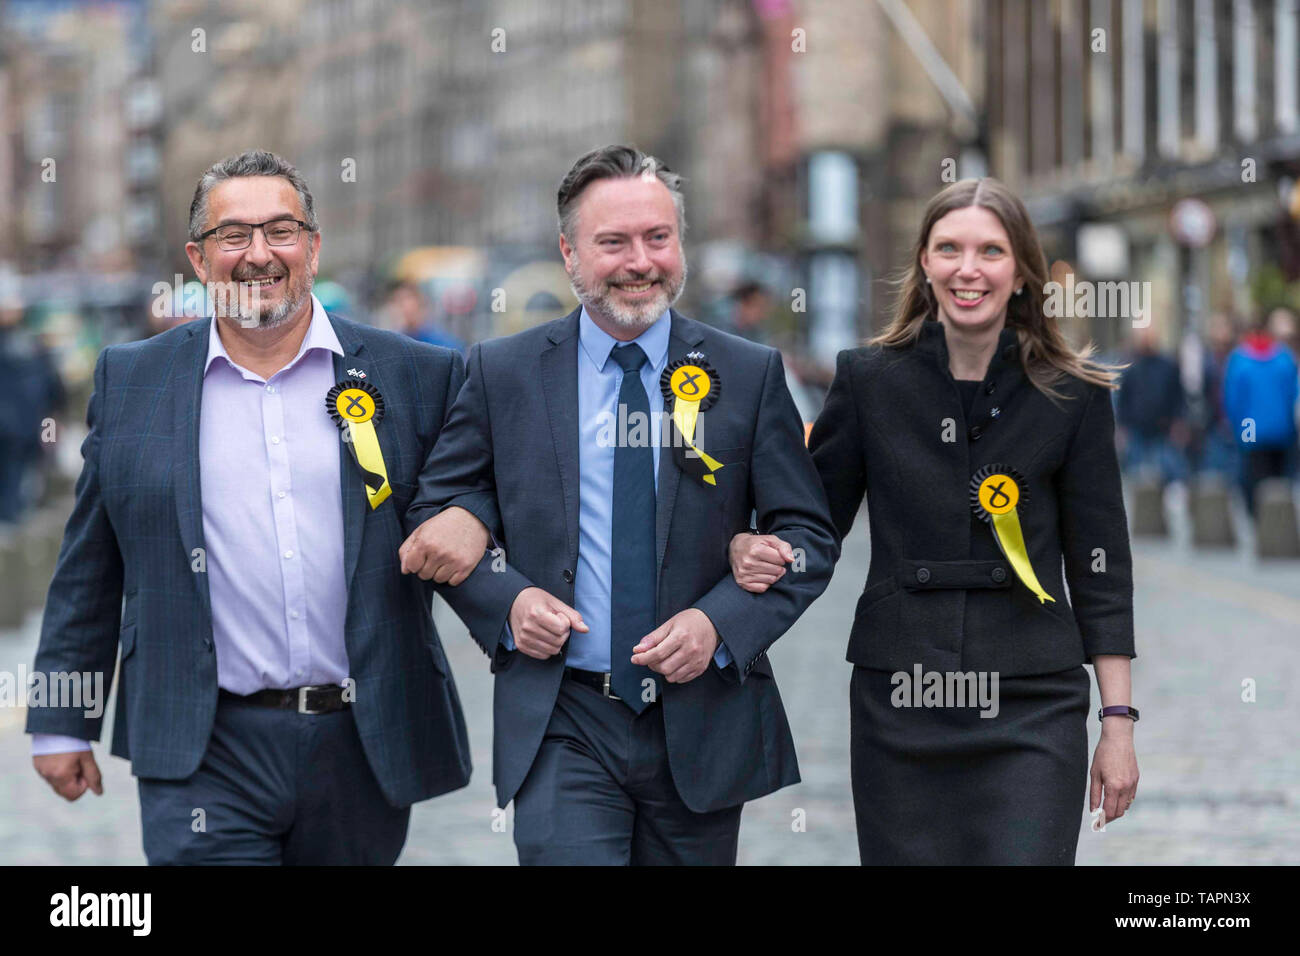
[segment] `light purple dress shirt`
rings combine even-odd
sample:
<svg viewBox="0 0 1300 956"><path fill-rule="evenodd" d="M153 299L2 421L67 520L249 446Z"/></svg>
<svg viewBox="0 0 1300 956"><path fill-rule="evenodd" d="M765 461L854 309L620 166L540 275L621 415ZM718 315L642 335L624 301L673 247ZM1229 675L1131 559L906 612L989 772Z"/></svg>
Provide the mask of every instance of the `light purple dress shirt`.
<svg viewBox="0 0 1300 956"><path fill-rule="evenodd" d="M203 529L219 687L242 696L263 689L342 683L349 673L344 638L346 609L339 431L325 409L325 395L335 383L332 354L344 352L320 302L313 296L312 319L296 358L266 380L232 362L212 322L203 384L199 444ZM86 741L59 735L33 734L33 755L90 749Z"/></svg>

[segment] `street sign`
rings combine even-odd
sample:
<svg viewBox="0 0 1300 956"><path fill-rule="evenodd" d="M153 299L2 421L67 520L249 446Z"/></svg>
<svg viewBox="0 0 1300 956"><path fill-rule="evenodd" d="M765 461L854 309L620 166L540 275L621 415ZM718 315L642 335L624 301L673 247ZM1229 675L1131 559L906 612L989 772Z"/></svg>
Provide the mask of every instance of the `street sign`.
<svg viewBox="0 0 1300 956"><path fill-rule="evenodd" d="M1193 198L1185 198L1174 204L1170 216L1170 233L1180 244L1193 248L1202 248L1208 245L1213 238L1217 227L1215 215L1211 209L1204 201Z"/></svg>

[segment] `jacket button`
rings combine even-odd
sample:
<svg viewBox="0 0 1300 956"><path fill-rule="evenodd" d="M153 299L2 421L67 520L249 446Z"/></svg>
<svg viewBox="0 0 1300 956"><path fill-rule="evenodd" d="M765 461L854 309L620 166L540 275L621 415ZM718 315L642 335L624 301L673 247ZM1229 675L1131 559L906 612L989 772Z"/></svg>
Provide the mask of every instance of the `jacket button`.
<svg viewBox="0 0 1300 956"><path fill-rule="evenodd" d="M979 440L982 435L982 426L976 425L969 430L968 436L970 440L975 441Z"/></svg>
<svg viewBox="0 0 1300 956"><path fill-rule="evenodd" d="M563 580L567 583L572 583L574 579L574 572L570 569L565 568L562 573Z"/></svg>
<svg viewBox="0 0 1300 956"><path fill-rule="evenodd" d="M986 394L993 394L995 390L995 383L990 382L985 385L984 390Z"/></svg>
<svg viewBox="0 0 1300 956"><path fill-rule="evenodd" d="M930 580L931 574L928 568L917 568L916 577L919 582L924 584Z"/></svg>
<svg viewBox="0 0 1300 956"><path fill-rule="evenodd" d="M995 406L990 409L990 417L995 419L999 417L1001 412L1000 407Z"/></svg>
<svg viewBox="0 0 1300 956"><path fill-rule="evenodd" d="M992 570L991 575L993 582L1000 584L1006 580L1006 570L1001 567L997 567Z"/></svg>

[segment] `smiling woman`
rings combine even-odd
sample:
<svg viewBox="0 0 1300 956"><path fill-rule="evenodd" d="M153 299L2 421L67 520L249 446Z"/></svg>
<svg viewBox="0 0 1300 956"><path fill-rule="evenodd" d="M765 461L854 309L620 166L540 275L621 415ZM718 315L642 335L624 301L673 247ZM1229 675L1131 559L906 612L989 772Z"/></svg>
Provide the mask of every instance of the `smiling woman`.
<svg viewBox="0 0 1300 956"><path fill-rule="evenodd" d="M960 181L932 198L925 212L891 325L866 346L840 353L834 383L808 441L841 539L849 533L865 494L870 517L871 565L849 636L852 775L861 859L868 864L1070 864L1074 859L1088 774L1086 718L1089 707L1088 661L1094 665L1107 715L1092 768L1090 801L1111 819L1124 815L1138 781L1129 704L1129 659L1134 656L1131 564L1109 395L1115 372L1071 348L1042 305L1047 268L1023 204L994 179ZM918 708L899 706L897 679L917 672L973 675L995 689L991 707L937 697ZM757 592L785 566L754 555L773 553L759 534L732 541L733 571L742 587Z"/></svg>

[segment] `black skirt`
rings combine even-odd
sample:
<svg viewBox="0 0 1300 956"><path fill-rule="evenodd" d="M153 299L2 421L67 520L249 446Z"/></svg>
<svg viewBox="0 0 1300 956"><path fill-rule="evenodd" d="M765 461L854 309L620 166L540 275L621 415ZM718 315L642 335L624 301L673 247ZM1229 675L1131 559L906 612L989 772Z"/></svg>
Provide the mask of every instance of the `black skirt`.
<svg viewBox="0 0 1300 956"><path fill-rule="evenodd" d="M999 679L996 717L980 717L980 707L897 707L890 701L903 693L889 672L856 666L851 679L851 770L860 854L863 865L1073 865L1089 780L1086 723L1090 702L1090 678L1081 664L1064 672Z"/></svg>

